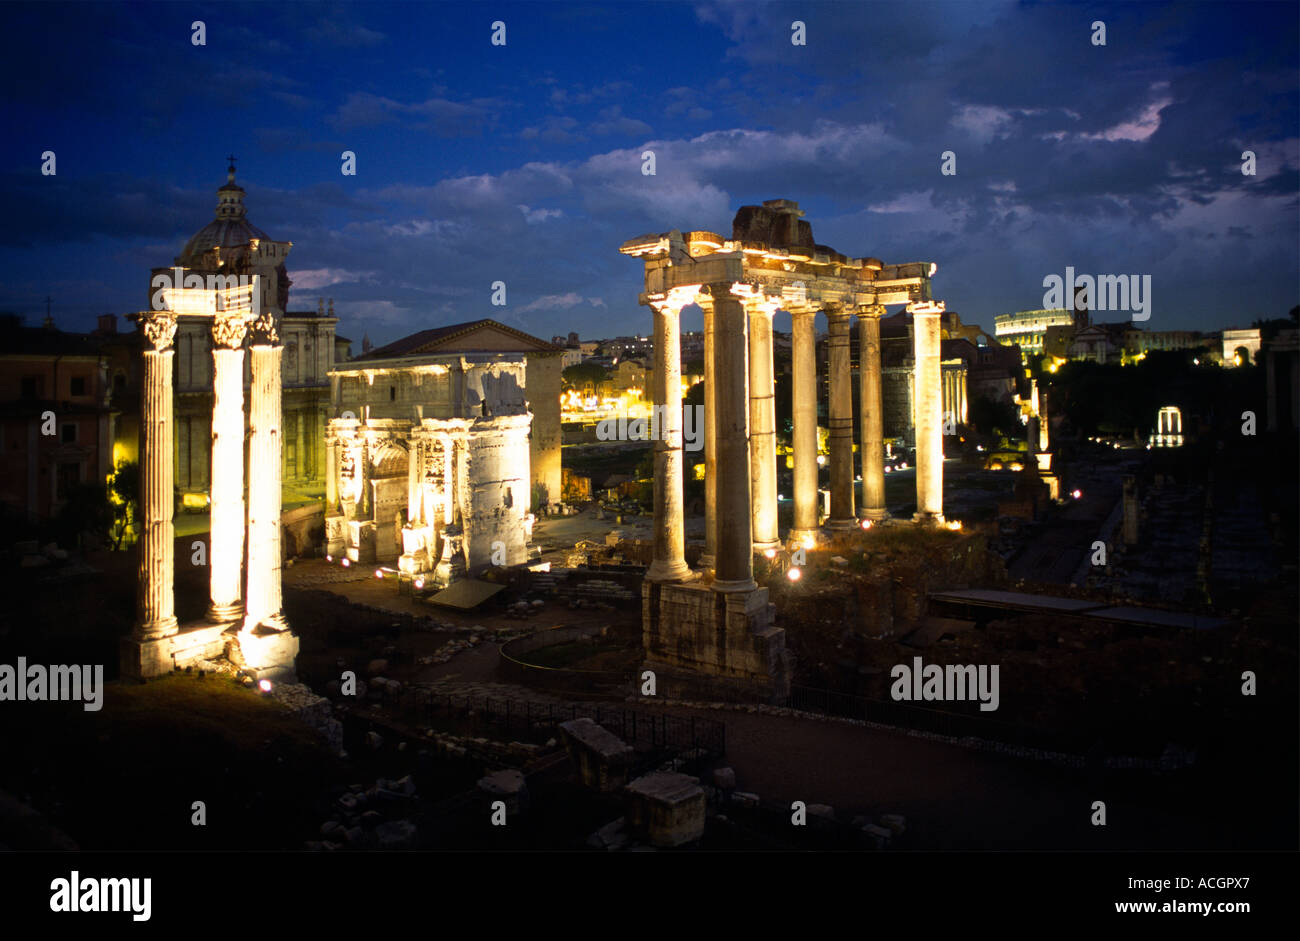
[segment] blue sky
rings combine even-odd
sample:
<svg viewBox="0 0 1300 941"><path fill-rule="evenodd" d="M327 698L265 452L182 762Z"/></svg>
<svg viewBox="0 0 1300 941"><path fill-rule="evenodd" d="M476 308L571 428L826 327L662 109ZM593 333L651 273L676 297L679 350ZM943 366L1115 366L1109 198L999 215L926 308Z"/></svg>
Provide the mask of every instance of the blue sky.
<svg viewBox="0 0 1300 941"><path fill-rule="evenodd" d="M1152 329L1210 329L1284 314L1300 300L1300 8L1294 3L1172 4L902 3L493 3L5 4L0 65L6 88L0 183L7 219L0 231L0 307L39 322L48 293L60 327L88 330L95 314L147 307L149 268L169 264L188 238L211 219L228 152L236 154L251 222L291 242L292 309L315 309L317 296L334 297L342 334L381 342L440 324L491 316L546 338L572 329L590 338L649 330L649 316L636 304L641 266L616 252L622 240L648 232L705 227L728 235L736 208L771 198L798 199L818 241L848 255L937 262L934 295L990 331L994 313L1041 306L1044 276L1076 271L1152 275ZM490 305L491 282L506 281L508 307ZM357 176L341 175L341 151L356 152ZM942 151L957 153L957 175L940 175ZM1242 150L1257 154L1257 176L1241 175ZM806 23L807 46L791 45L791 21ZM41 154L57 153L57 176L40 175ZM642 176L640 153L655 151L657 175ZM207 46L191 45L192 21L205 21ZM506 22L506 46L490 44L493 21ZM1091 44L1093 20L1106 23L1106 46Z"/></svg>

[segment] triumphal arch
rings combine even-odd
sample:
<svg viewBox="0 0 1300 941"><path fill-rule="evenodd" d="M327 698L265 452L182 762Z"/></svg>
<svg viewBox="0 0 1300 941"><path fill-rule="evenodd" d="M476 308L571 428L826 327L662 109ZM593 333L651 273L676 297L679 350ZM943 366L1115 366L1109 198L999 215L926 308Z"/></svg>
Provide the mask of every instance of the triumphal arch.
<svg viewBox="0 0 1300 941"><path fill-rule="evenodd" d="M888 305L905 304L914 321L917 524L942 524L942 404L940 322L945 305L932 299L930 281L938 267L930 261L888 265L872 257L848 257L813 241L811 227L794 201L774 200L738 210L730 239L706 230L644 235L623 243L620 252L644 261L645 289L639 300L653 310L655 358L652 395L661 426L655 433L654 553L643 591L643 640L648 666L767 686L773 698L782 698L790 683L789 657L766 590L754 582L754 553L782 545L812 548L823 529L818 507L815 315L824 312L828 322L830 515L823 523L828 530L847 530L861 524L854 506L853 426L850 351L851 320L857 316L860 339L861 426L864 520L885 519L880 347L880 320ZM693 303L704 313L705 391L706 543L699 570L692 570L685 561L680 365L680 313ZM794 525L784 538L778 533L772 328L778 310L792 316L794 487Z"/></svg>

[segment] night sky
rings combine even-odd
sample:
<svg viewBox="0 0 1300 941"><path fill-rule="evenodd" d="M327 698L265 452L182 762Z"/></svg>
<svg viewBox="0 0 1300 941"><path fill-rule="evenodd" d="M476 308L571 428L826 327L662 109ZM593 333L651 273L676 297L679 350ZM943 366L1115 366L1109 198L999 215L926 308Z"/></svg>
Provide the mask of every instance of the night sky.
<svg viewBox="0 0 1300 941"><path fill-rule="evenodd" d="M0 151L0 306L40 323L48 293L61 328L90 330L95 314L145 308L150 267L170 264L187 239L211 219L228 152L236 155L250 220L276 239L291 240L292 309L315 309L317 296L335 297L340 333L380 343L436 325L491 316L545 338L574 329L589 338L648 331L651 319L637 304L642 265L617 253L621 241L645 233L702 227L727 235L737 207L775 197L798 200L818 241L849 255L938 263L933 295L991 332L993 314L1041 306L1047 274L1151 274L1154 305L1146 329L1213 329L1283 315L1300 300L1300 77L1297 3L1050 5L1019 3L630 3L595 5L474 3L1 5L4 133ZM490 306L491 283L506 281L509 307ZM942 151L957 153L957 176L940 175ZM356 152L357 176L341 175L341 151ZM57 176L40 174L42 151L57 153ZM805 21L807 46L791 45L791 21ZM656 152L657 176L641 175L641 152ZM1257 176L1242 176L1242 150L1257 154ZM207 46L191 44L192 21L206 22ZM506 22L506 46L490 44L493 20ZM1092 21L1105 21L1107 45L1092 45Z"/></svg>

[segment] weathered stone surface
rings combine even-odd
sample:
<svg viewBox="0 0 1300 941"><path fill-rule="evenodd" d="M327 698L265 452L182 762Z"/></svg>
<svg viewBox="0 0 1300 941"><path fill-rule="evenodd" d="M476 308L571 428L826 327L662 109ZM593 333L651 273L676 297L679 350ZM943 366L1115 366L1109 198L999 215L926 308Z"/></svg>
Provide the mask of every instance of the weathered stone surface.
<svg viewBox="0 0 1300 941"><path fill-rule="evenodd" d="M713 770L713 780L714 786L723 790L734 790L736 783L735 771L730 767L721 767Z"/></svg>
<svg viewBox="0 0 1300 941"><path fill-rule="evenodd" d="M627 826L634 834L647 840L654 846L678 846L701 839L704 831L706 806L705 793L697 778L673 772L654 772L635 780L626 786Z"/></svg>
<svg viewBox="0 0 1300 941"><path fill-rule="evenodd" d="M633 748L589 718L585 717L560 724L560 728L569 756L577 766L580 779L584 786L605 793L616 791L625 785L633 756Z"/></svg>
<svg viewBox="0 0 1300 941"><path fill-rule="evenodd" d="M880 825L891 831L892 835L896 837L902 835L906 830L906 820L904 816L897 814L884 814L880 816Z"/></svg>
<svg viewBox="0 0 1300 941"><path fill-rule="evenodd" d="M493 801L500 800L505 803L507 814L511 816L526 811L529 804L529 793L524 775L516 769L506 769L489 774L477 782L477 787Z"/></svg>

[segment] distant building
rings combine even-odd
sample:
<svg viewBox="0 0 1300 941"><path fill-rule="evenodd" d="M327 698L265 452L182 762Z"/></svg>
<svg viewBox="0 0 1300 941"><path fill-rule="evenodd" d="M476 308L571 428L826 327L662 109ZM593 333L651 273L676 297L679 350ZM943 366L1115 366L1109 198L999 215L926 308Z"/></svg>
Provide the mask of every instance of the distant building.
<svg viewBox="0 0 1300 941"><path fill-rule="evenodd" d="M417 365L429 357L468 353L521 353L526 362L526 382L528 409L532 415L530 435L530 479L534 488L544 488L546 503L561 500L561 377L564 349L491 319L483 319L425 330L396 341L353 360L347 365L372 371L384 361L393 361L388 370L401 381L392 383L392 402L401 402L398 411L407 416L414 415L423 402L423 387L406 375L408 365ZM336 416L341 401L336 389L334 397ZM530 503L531 495L523 495L525 506ZM337 384L337 376L330 376Z"/></svg>
<svg viewBox="0 0 1300 941"><path fill-rule="evenodd" d="M262 309L275 313L283 346L282 481L290 500L295 490L313 495L323 491L325 474L324 434L329 410L329 370L341 356L345 359L351 342L336 337L333 302L318 301L316 310L288 310L290 281L285 262L293 243L275 241L248 221L244 202L245 190L236 184L234 166L229 167L227 183L219 188L215 218L191 237L175 260L176 266L202 275L237 272L261 278ZM213 348L210 316L180 314L175 339L174 409L175 485L183 494L202 495L210 486L213 397ZM173 274L175 268L157 268L152 271L149 307L154 307L155 278ZM251 383L251 357L245 356L245 396ZM121 440L124 449L135 450L134 440ZM125 427L122 434L132 438L134 433Z"/></svg>
<svg viewBox="0 0 1300 941"><path fill-rule="evenodd" d="M101 350L99 336L63 332L52 326L26 328L15 315L0 316L0 501L10 511L35 522L55 517L74 488L87 483L103 484L112 468L116 413L110 404L112 392L108 356Z"/></svg>
<svg viewBox="0 0 1300 941"><path fill-rule="evenodd" d="M1261 345L1261 331L1257 328L1232 328L1223 330L1222 339L1222 365L1229 367L1254 364L1259 356Z"/></svg>
<svg viewBox="0 0 1300 941"><path fill-rule="evenodd" d="M1044 344L1049 327L1062 326L1074 327L1075 313L1065 309L1039 309L1020 311L994 316L995 336L1000 343L1017 345L1025 354L1044 352Z"/></svg>

